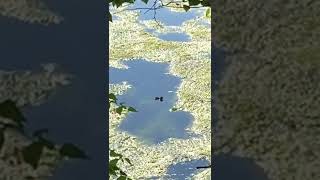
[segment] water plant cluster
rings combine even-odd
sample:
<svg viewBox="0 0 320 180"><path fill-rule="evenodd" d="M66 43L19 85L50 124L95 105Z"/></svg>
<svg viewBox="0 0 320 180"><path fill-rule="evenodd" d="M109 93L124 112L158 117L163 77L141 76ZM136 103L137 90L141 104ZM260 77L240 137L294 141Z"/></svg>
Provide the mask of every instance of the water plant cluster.
<svg viewBox="0 0 320 180"><path fill-rule="evenodd" d="M50 10L42 0L0 0L0 15L17 19L24 22L33 23L37 23L46 25L49 24L59 24L63 19L63 18L54 12Z"/></svg>
<svg viewBox="0 0 320 180"><path fill-rule="evenodd" d="M34 132L31 136L25 132L25 124L29 122L22 113L21 108L30 107L42 104L58 88L70 84L70 75L56 71L56 65L52 64L43 65L43 70L38 72L26 71L0 71L0 80L1 84L0 89L0 168L1 173L0 179L46 179L51 176L56 167L64 160L70 158L87 158L86 154L72 144L68 144L58 145L46 138L47 129L41 129Z"/></svg>
<svg viewBox="0 0 320 180"><path fill-rule="evenodd" d="M145 31L145 26L140 23L138 19L139 13L126 11L116 14L120 18L110 23L110 43L109 52L110 54L109 63L111 67L125 68L122 61L143 59L154 62L167 62L170 66L169 73L182 78L182 82L177 93L178 99L175 108L190 112L195 117L189 129L199 136L188 139L179 139L171 138L157 145L147 145L142 143L135 137L118 129L119 125L126 116L126 113L120 115L109 110L109 147L116 150L130 159L133 165L120 164L121 168L133 179L156 177L164 176L168 167L177 163L195 159L205 158L210 161L211 151L211 131L210 127L211 117L211 63L209 54L211 49L211 39L210 28L206 27L202 24L193 19L183 23L182 27L175 28L180 29L192 36L191 42L180 42L164 41L152 34ZM210 179L210 169L198 172L197 177L203 179Z"/></svg>
<svg viewBox="0 0 320 180"><path fill-rule="evenodd" d="M216 2L213 16L220 20L214 24L213 31L215 35L217 45L232 53L225 58L230 63L219 85L217 93L217 107L219 114L219 119L215 133L215 140L216 154L227 153L252 159L265 170L270 180L291 179L319 179L320 155L318 151L320 147L319 130L320 81L319 66L319 33L320 25L316 18L320 5L319 1L297 1L293 0L285 1L256 1L250 0L242 1L229 0L221 2Z"/></svg>

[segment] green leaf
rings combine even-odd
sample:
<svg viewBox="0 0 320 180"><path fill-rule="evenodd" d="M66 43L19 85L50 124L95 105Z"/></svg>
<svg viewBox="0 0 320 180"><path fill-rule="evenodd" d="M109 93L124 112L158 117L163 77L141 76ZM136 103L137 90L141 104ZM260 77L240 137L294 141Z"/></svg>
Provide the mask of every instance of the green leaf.
<svg viewBox="0 0 320 180"><path fill-rule="evenodd" d="M127 174L121 170L120 171L120 175L127 176Z"/></svg>
<svg viewBox="0 0 320 180"><path fill-rule="evenodd" d="M131 165L132 165L131 161L127 158L124 158L125 162L126 161Z"/></svg>
<svg viewBox="0 0 320 180"><path fill-rule="evenodd" d="M54 149L54 143L46 139L41 137L39 140L39 142L43 144L43 146L45 146L50 149Z"/></svg>
<svg viewBox="0 0 320 180"><path fill-rule="evenodd" d="M189 0L189 6L195 6L199 4L200 4L200 0Z"/></svg>
<svg viewBox="0 0 320 180"><path fill-rule="evenodd" d="M120 116L123 110L123 106L119 106L121 107L116 108L116 111Z"/></svg>
<svg viewBox="0 0 320 180"><path fill-rule="evenodd" d="M126 180L127 179L126 176L121 176L116 179L118 180Z"/></svg>
<svg viewBox="0 0 320 180"><path fill-rule="evenodd" d="M132 107L129 107L128 110L130 112L139 112L137 110Z"/></svg>
<svg viewBox="0 0 320 180"><path fill-rule="evenodd" d="M184 5L183 4L183 9L187 12L190 8L190 6Z"/></svg>
<svg viewBox="0 0 320 180"><path fill-rule="evenodd" d="M201 3L202 6L206 7L210 6L209 0L202 0Z"/></svg>
<svg viewBox="0 0 320 180"><path fill-rule="evenodd" d="M121 0L116 0L112 1L114 2L117 8L121 6L124 2Z"/></svg>
<svg viewBox="0 0 320 180"><path fill-rule="evenodd" d="M211 8L208 8L205 13L205 15L207 18L211 18Z"/></svg>
<svg viewBox="0 0 320 180"><path fill-rule="evenodd" d="M146 4L148 3L148 0L140 0Z"/></svg>
<svg viewBox="0 0 320 180"><path fill-rule="evenodd" d="M60 150L61 151L59 151L61 155L66 157L73 158L88 159L88 157L84 152L74 145L72 144L66 143L68 144L63 144L63 145Z"/></svg>
<svg viewBox="0 0 320 180"><path fill-rule="evenodd" d="M110 12L108 12L108 19L111 23L112 21L112 16ZM110 99L110 96L109 97Z"/></svg>
<svg viewBox="0 0 320 180"><path fill-rule="evenodd" d="M35 142L23 148L22 151L23 157L25 162L29 164L35 169L37 168L38 164L39 161L42 154L43 148L44 147L42 143L38 142Z"/></svg>
<svg viewBox="0 0 320 180"><path fill-rule="evenodd" d="M18 123L19 126L22 127L22 122L26 121L23 115L16 105L16 103L11 100L7 100L1 103L0 104L0 116L11 119Z"/></svg>
<svg viewBox="0 0 320 180"><path fill-rule="evenodd" d="M112 93L110 93L109 96L109 102L111 98L112 101L110 101L116 103L117 99L115 95Z"/></svg>
<svg viewBox="0 0 320 180"><path fill-rule="evenodd" d="M110 150L110 156L113 157L117 157L122 158L122 155L117 153L113 150Z"/></svg>
<svg viewBox="0 0 320 180"><path fill-rule="evenodd" d="M109 173L111 173L113 175L117 175L116 171L119 171L120 169L121 168L117 167L117 162L118 164L119 159L114 159L110 161L109 162Z"/></svg>

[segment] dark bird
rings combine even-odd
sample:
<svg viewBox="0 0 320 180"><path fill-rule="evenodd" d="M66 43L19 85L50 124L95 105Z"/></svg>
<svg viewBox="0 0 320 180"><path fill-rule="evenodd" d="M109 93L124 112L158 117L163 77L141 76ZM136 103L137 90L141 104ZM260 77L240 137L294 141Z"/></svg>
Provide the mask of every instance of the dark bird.
<svg viewBox="0 0 320 180"><path fill-rule="evenodd" d="M162 96L160 97L155 97L155 100L160 100L162 102L163 101L163 97Z"/></svg>
<svg viewBox="0 0 320 180"><path fill-rule="evenodd" d="M211 168L211 165L208 166L204 166L196 167L196 169Z"/></svg>

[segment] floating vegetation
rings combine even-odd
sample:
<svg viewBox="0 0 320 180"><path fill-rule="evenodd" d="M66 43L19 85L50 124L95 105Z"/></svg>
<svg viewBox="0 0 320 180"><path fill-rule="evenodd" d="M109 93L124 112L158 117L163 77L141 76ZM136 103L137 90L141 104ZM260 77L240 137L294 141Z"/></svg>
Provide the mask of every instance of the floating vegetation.
<svg viewBox="0 0 320 180"><path fill-rule="evenodd" d="M50 10L49 9L42 0L0 0L0 15L4 16L11 17L18 19L18 20L30 23L37 23L46 25L51 24L59 24L63 19L62 17L56 14Z"/></svg>
<svg viewBox="0 0 320 180"><path fill-rule="evenodd" d="M69 85L72 76L64 73L58 72L55 64L44 64L43 67L43 71L37 73L29 71L0 71L0 83L1 81L0 90L0 102L10 99L17 103L18 107L29 105L40 105L43 101L47 100L48 96L53 93L54 90L61 86Z"/></svg>
<svg viewBox="0 0 320 180"><path fill-rule="evenodd" d="M0 130L0 179L35 179L44 180L51 176L61 161L70 158L86 158L85 154L75 146L71 144L57 145L48 140L41 135L48 130L39 130L33 133L33 138L26 134L24 127L26 120L20 110L21 107L38 105L42 103L60 86L64 86L69 84L70 75L63 73L56 72L56 65L52 64L45 64L42 72L35 72L27 71L23 72L17 71L1 71L0 74Z"/></svg>
<svg viewBox="0 0 320 180"><path fill-rule="evenodd" d="M320 3L316 1L258 1L249 0L245 1L228 0L215 3L214 15L220 20L214 24L213 30L217 41L217 45L235 53L226 59L230 64L226 71L224 78L219 83L217 98L217 106L219 114L219 119L215 133L216 153L228 152L241 157L251 158L264 169L270 180L278 180L303 179L308 180L319 179L320 155L318 151L320 147L319 130L320 105L319 96L320 79L319 66L319 33L320 25L315 16L319 11Z"/></svg>
<svg viewBox="0 0 320 180"><path fill-rule="evenodd" d="M197 20L191 20L183 24L184 29L193 29L186 32L194 38L189 42L178 42L164 41L145 31L145 26L138 22L138 13L125 11L117 14L120 18L110 24L110 45L109 49L110 53L109 63L111 67L125 67L120 61L144 59L156 62L168 62L170 66L169 72L172 74L182 78L182 82L177 93L178 100L174 108L178 109L182 109L191 113L195 117L192 125L189 129L199 136L188 139L180 139L170 138L164 142L156 145L147 145L125 132L119 131L118 127L127 114L119 115L109 110L109 147L116 150L130 159L133 165L132 167L122 163L121 168L133 179L157 177L165 175L168 167L173 164L186 161L203 158L210 161L211 151L211 131L210 127L211 121L211 65L210 56L204 55L204 52L210 53L211 47L211 36L209 28L196 23ZM210 179L210 171L204 170L201 174L195 175ZM153 28L152 23L149 21L144 23ZM196 26L202 32L197 33Z"/></svg>
<svg viewBox="0 0 320 180"><path fill-rule="evenodd" d="M127 82L122 82L122 84L109 84L109 92L114 94L117 95L121 95L125 93L128 89L132 87L131 85L127 84Z"/></svg>

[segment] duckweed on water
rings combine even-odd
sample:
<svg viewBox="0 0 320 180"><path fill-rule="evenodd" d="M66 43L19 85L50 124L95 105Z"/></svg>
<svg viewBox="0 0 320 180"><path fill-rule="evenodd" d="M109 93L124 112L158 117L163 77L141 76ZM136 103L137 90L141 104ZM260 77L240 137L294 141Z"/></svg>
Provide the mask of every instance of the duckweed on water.
<svg viewBox="0 0 320 180"><path fill-rule="evenodd" d="M220 147L215 153L227 152L242 157L251 158L264 169L271 180L280 180L303 179L308 180L319 179L320 157L319 151L320 147L319 132L319 96L319 50L320 25L315 15L319 15L320 1L314 1L278 0L264 1L244 0L246 1L225 0L217 2L215 6L214 15L219 18L219 23L214 24L214 33L218 45L230 51L239 52L227 57L227 61L231 63L226 72L225 76L219 84L217 96L217 107L219 114L219 119L215 136L215 145Z"/></svg>
<svg viewBox="0 0 320 180"><path fill-rule="evenodd" d="M38 23L47 25L48 24L59 24L63 19L63 18L50 10L45 4L42 0L0 0L0 15L15 18L22 21L30 23Z"/></svg>
<svg viewBox="0 0 320 180"><path fill-rule="evenodd" d="M183 78L177 94L178 100L175 106L180 109L190 112L195 117L189 129L200 136L188 139L180 139L170 138L166 141L156 145L146 145L139 141L134 137L125 132L119 131L118 127L127 114L119 115L111 111L109 113L109 140L111 149L117 149L118 152L126 155L132 162L135 166L128 166L122 163L121 167L134 179L152 177L165 175L167 169L170 165L185 161L204 158L210 161L211 149L211 131L210 126L211 116L211 65L210 56L211 40L210 28L202 26L196 23L196 20L191 20L183 24L182 28L174 27L170 27L181 32L185 31L194 38L189 42L180 42L164 41L149 33L145 32L145 26L138 22L138 13L128 11L117 14L120 19L110 23L110 55L109 62L111 67L126 68L120 61L144 59L156 62L168 62L170 65L170 73L179 77ZM205 170L199 174L195 177L205 177L210 178L210 170ZM151 22L143 22L148 25L152 28ZM200 32L196 30L198 27Z"/></svg>

